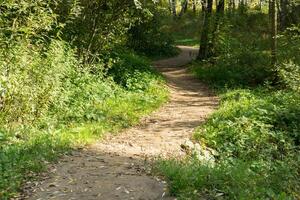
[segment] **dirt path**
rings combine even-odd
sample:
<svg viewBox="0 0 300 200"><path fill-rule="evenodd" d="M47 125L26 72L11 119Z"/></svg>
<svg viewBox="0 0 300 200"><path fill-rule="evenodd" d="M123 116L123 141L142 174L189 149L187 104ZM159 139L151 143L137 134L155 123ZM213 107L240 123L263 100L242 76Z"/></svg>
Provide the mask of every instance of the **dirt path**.
<svg viewBox="0 0 300 200"><path fill-rule="evenodd" d="M140 125L129 129L117 136L110 136L106 140L93 145L82 151L73 153L73 154L62 159L60 163L54 167L51 173L51 177L41 182L35 187L33 196L29 199L62 199L91 200L95 199L110 200L142 200L175 199L167 196L166 187L164 182L153 177L148 176L145 161L147 157L164 156L179 156L183 154L180 148L180 144L190 137L195 127L202 123L208 114L210 114L217 104L217 100L204 85L188 74L186 68L181 67L191 61L196 54L196 49L185 47L180 47L182 52L178 57L155 62L154 65L161 71L168 81L171 94L169 103L168 103L149 117L145 118Z"/></svg>

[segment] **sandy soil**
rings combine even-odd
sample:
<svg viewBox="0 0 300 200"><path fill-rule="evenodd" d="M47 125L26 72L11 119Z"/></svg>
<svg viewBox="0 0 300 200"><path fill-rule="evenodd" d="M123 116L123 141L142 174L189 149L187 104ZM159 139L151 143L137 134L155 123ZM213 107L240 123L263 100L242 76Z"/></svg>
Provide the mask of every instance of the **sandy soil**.
<svg viewBox="0 0 300 200"><path fill-rule="evenodd" d="M141 123L137 126L124 131L116 136L109 136L104 140L92 145L81 151L73 152L73 154L66 156L56 165L51 168L49 178L39 182L31 190L32 193L30 199L58 199L91 200L97 199L106 200L143 200L176 199L168 195L167 186L165 182L155 177L151 177L148 172L148 159L159 156L166 157L185 155L179 146L186 140L190 138L194 129L202 123L218 104L218 100L208 89L205 85L189 74L184 66L192 60L197 53L197 49L181 46L182 53L178 57L157 61L152 64L166 77L170 91L170 101L150 116L143 119Z"/></svg>

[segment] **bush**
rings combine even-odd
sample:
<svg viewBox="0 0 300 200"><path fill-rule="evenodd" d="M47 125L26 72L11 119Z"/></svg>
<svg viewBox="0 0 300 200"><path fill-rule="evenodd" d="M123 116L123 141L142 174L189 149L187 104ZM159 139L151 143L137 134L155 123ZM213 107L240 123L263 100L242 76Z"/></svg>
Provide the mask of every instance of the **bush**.
<svg viewBox="0 0 300 200"><path fill-rule="evenodd" d="M0 82L2 107L1 122L5 124L16 122L26 123L30 123L45 115L49 110L50 107L59 102L61 97L65 96L64 92L64 81L68 80L75 69L74 66L76 61L71 51L68 50L64 43L56 41L53 41L48 50L44 51L39 47L33 46L26 42L22 42L7 50L3 49L0 55L0 70L1 78Z"/></svg>
<svg viewBox="0 0 300 200"><path fill-rule="evenodd" d="M167 95L163 80L151 67L147 60L131 53L122 52L113 57L109 57L109 63L101 62L83 66L72 49L63 41L51 40L49 47L33 45L27 42L18 42L7 49L2 49L0 55L0 72L1 76L0 83L0 160L0 198L8 198L16 195L24 180L32 179L36 173L42 171L48 162L56 160L62 153L100 138L105 132L112 132L136 124L141 117L165 102ZM108 65L112 68L109 74L104 74ZM111 77L115 78L114 82Z"/></svg>
<svg viewBox="0 0 300 200"><path fill-rule="evenodd" d="M268 55L261 54L260 52L254 52L249 49L244 49L239 51L234 54L223 56L216 58L217 60L213 61L201 62L203 63L195 62L192 66L192 70L198 78L215 87L220 88L226 87L230 88L247 87L253 87L258 85L262 85L270 75L272 71L268 67L268 60L264 58Z"/></svg>
<svg viewBox="0 0 300 200"><path fill-rule="evenodd" d="M291 89L298 92L300 91L299 87L300 83L300 29L299 25L297 26L293 26L287 29L283 34L279 36L279 51L277 69L276 69L279 77L279 81L281 86Z"/></svg>
<svg viewBox="0 0 300 200"><path fill-rule="evenodd" d="M161 77L154 68L150 68L150 63L146 60L138 56L131 52L121 52L115 54L115 63L108 71L108 76L111 76L115 82L122 86L128 90L137 91L145 91L157 78Z"/></svg>
<svg viewBox="0 0 300 200"><path fill-rule="evenodd" d="M197 130L194 139L204 146L217 150L216 161L214 165L208 165L200 161L193 157L189 157L184 160L176 160L162 161L158 162L157 170L163 173L170 182L171 192L182 199L197 199L201 198L224 199L295 199L299 198L300 184L299 180L300 160L299 156L300 110L300 100L299 95L291 92L282 91L274 92L261 89L255 91L247 90L234 90L223 95L220 109L211 116L206 123Z"/></svg>
<svg viewBox="0 0 300 200"><path fill-rule="evenodd" d="M82 67L72 51L65 43L54 40L47 51L33 51L29 48L21 48L22 45L16 46L7 53L10 62L4 61L0 64L1 74L6 75L1 80L0 149L0 198L7 198L17 195L19 189L25 180L34 178L35 174L43 169L48 162L56 160L62 153L100 138L105 132L112 132L136 124L141 117L150 112L166 101L167 95L163 80L155 72L145 60L131 53L122 54L112 60L118 61L111 66L115 71L109 75L122 78L119 84L108 77L104 77L104 73L92 73L87 67ZM104 64L98 63L97 69L101 69ZM129 66L126 71L117 71L125 68ZM13 73L7 74L8 69ZM121 84L125 83L124 88Z"/></svg>
<svg viewBox="0 0 300 200"><path fill-rule="evenodd" d="M195 136L197 139L202 141L209 146L217 150L222 158L228 158L233 157L249 161L258 159L271 160L280 158L292 152L299 144L299 137L300 127L300 107L298 106L300 101L299 95L293 93L284 91L272 92L259 90L256 92L241 90L237 90L229 93L222 97L223 101L221 107L202 127Z"/></svg>

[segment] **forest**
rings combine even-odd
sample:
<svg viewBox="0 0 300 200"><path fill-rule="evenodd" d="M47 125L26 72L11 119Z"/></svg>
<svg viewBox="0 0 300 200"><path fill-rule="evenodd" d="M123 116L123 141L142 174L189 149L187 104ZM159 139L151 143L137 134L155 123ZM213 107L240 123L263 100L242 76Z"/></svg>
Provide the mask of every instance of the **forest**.
<svg viewBox="0 0 300 200"><path fill-rule="evenodd" d="M108 138L121 137L126 130L137 127L150 116L164 113L164 108L173 105L168 120L178 114L183 120L178 127L192 132L187 138L179 137L190 140L189 145L178 145L171 151L186 150L184 156L155 156L147 166L151 165L146 177L157 177L167 183L166 195L173 199L261 199L292 200L300 199L300 18L300 0L106 0L2 0L0 4L0 199L52 199L41 195L37 198L29 198L35 191L33 184L40 181L42 176L65 156L70 156L95 143L110 142ZM202 105L193 105L180 112L190 102L197 101L206 93L215 98L218 103L211 113L205 111L205 120L191 124L183 112L195 113ZM157 199L144 194L139 198L120 196L94 196L90 198L75 196L71 199ZM139 139L134 131L130 136L125 135L121 140L128 143L124 150L133 148ZM184 68L182 76L193 75L193 80L183 78L184 87L176 81L176 71ZM176 96L186 91L190 92L181 104L175 104ZM144 138L159 131L154 128L140 131ZM155 146L155 140L148 139L144 147ZM164 124L164 119L156 118L150 124ZM172 130L173 123L169 123L165 129ZM126 188L124 195L134 193ZM60 187L51 182L49 188ZM136 160L143 160L144 156L138 155ZM186 55L184 48L192 49ZM196 81L201 87L193 86ZM164 145L169 144L166 136ZM173 91L180 86L180 92ZM119 186L112 191L119 191Z"/></svg>

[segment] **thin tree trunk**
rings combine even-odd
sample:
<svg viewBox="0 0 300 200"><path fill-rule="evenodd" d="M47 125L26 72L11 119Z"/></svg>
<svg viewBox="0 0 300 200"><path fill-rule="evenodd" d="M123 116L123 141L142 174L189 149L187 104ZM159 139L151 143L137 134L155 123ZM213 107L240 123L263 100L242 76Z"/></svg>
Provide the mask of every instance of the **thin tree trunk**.
<svg viewBox="0 0 300 200"><path fill-rule="evenodd" d="M171 0L172 2L172 10L173 16L175 19L177 15L176 11L176 7L177 1L175 0Z"/></svg>
<svg viewBox="0 0 300 200"><path fill-rule="evenodd" d="M284 30L288 25L287 21L288 9L288 0L280 0L280 10L279 14L280 20L280 30Z"/></svg>
<svg viewBox="0 0 300 200"><path fill-rule="evenodd" d="M264 0L259 0L259 9L261 12L262 8L262 1Z"/></svg>
<svg viewBox="0 0 300 200"><path fill-rule="evenodd" d="M193 13L196 13L196 0L192 0L192 7Z"/></svg>
<svg viewBox="0 0 300 200"><path fill-rule="evenodd" d="M297 24L300 23L300 3L297 4L296 2L291 2L291 13L289 17L289 18L291 21L289 23Z"/></svg>
<svg viewBox="0 0 300 200"><path fill-rule="evenodd" d="M207 1L206 3L207 0L201 0L202 13L203 12L205 12L206 8L207 4L206 6Z"/></svg>
<svg viewBox="0 0 300 200"><path fill-rule="evenodd" d="M212 33L212 37L209 50L211 55L215 55L215 47L217 36L219 30L220 24L220 20L221 18L224 14L225 8L225 4L224 0L219 0L218 4L217 5L215 21Z"/></svg>
<svg viewBox="0 0 300 200"><path fill-rule="evenodd" d="M270 8L269 12L270 16L271 30L270 29L271 41L271 62L272 66L274 66L276 65L277 57L277 38L276 40L277 32L277 21L276 4L276 0L270 0L270 4L269 8Z"/></svg>
<svg viewBox="0 0 300 200"><path fill-rule="evenodd" d="M247 0L241 0L239 4L239 9L242 15L243 13L244 15L246 8L246 2L245 1Z"/></svg>
<svg viewBox="0 0 300 200"><path fill-rule="evenodd" d="M228 6L230 13L233 11L233 0L229 0Z"/></svg>
<svg viewBox="0 0 300 200"><path fill-rule="evenodd" d="M232 0L233 2L232 8L233 12L235 11L236 7L236 0Z"/></svg>
<svg viewBox="0 0 300 200"><path fill-rule="evenodd" d="M169 6L168 7L171 14L172 14L172 1L170 0L168 0Z"/></svg>
<svg viewBox="0 0 300 200"><path fill-rule="evenodd" d="M180 17L187 11L188 5L188 0L186 0L182 3L182 7L181 10L179 14L179 18Z"/></svg>
<svg viewBox="0 0 300 200"><path fill-rule="evenodd" d="M199 51L197 58L198 60L202 60L208 58L209 56L209 35L210 20L212 12L213 0L207 0L204 13L203 26L200 42L200 46Z"/></svg>

